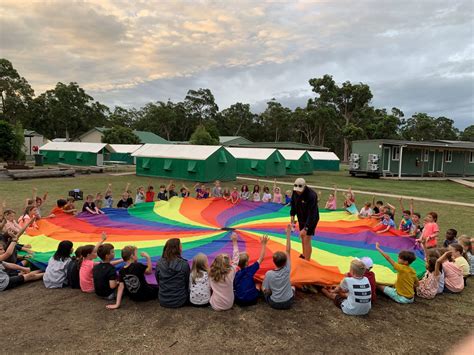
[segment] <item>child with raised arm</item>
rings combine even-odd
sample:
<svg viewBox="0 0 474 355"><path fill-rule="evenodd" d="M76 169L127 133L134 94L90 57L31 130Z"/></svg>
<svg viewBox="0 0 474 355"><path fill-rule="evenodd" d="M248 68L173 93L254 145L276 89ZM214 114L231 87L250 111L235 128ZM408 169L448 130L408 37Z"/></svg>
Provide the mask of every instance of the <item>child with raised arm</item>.
<svg viewBox="0 0 474 355"><path fill-rule="evenodd" d="M134 246L125 246L122 250L121 254L122 258L125 263L124 267L119 272L119 285L118 287L116 303L106 306L107 309L118 309L121 304L124 292L134 301L140 302L158 299L158 288L148 284L144 276L147 275L152 274L152 262L149 254L145 252L141 252L141 256L145 258L147 262L146 266L138 262L138 249Z"/></svg>
<svg viewBox="0 0 474 355"><path fill-rule="evenodd" d="M325 208L331 210L336 210L337 208L337 187L338 186L334 185L334 189L333 193L330 193L328 199L326 203Z"/></svg>
<svg viewBox="0 0 474 355"><path fill-rule="evenodd" d="M181 198L185 198L190 197L190 192L188 188L183 184L180 190L180 196Z"/></svg>
<svg viewBox="0 0 474 355"><path fill-rule="evenodd" d="M113 208L113 203L112 188L112 184L109 183L106 189L104 196L104 207L107 208Z"/></svg>
<svg viewBox="0 0 474 355"><path fill-rule="evenodd" d="M98 250L107 238L106 233L102 231L101 240L95 245L88 245L82 246L81 251L81 260L79 264L80 287L83 292L90 293L94 293L94 283L93 272L94 266L99 264L98 262L94 262L98 255ZM116 260L109 263L112 265L116 265L122 262L122 260Z"/></svg>
<svg viewBox="0 0 474 355"><path fill-rule="evenodd" d="M460 293L464 288L463 269L456 265L453 259L452 252L448 250L437 260L436 265L437 270L443 270L444 274L444 288L443 293Z"/></svg>
<svg viewBox="0 0 474 355"><path fill-rule="evenodd" d="M383 218L382 221L375 227L379 226L381 229L376 231L377 234L379 234L387 232L392 228L396 228L395 224L390 213L386 212L383 214Z"/></svg>
<svg viewBox="0 0 474 355"><path fill-rule="evenodd" d="M219 180L216 180L212 189L211 196L217 198L223 197L222 196L222 188Z"/></svg>
<svg viewBox="0 0 474 355"><path fill-rule="evenodd" d="M272 196L270 192L270 189L266 186L265 185L263 189L262 202L266 203L269 202L273 201L272 200Z"/></svg>
<svg viewBox="0 0 474 355"><path fill-rule="evenodd" d="M397 273L397 279L394 287L381 285L377 285L377 288L397 303L404 304L413 303L415 293L415 289L418 285L418 279L415 270L410 265L417 259L414 253L410 251L401 251L398 256L398 262L393 261L388 254L385 253L380 247L378 241L376 244L376 248L386 260L390 263Z"/></svg>
<svg viewBox="0 0 474 355"><path fill-rule="evenodd" d="M135 204L145 203L146 196L145 195L145 191L143 186L139 186L141 187L138 187L135 199Z"/></svg>
<svg viewBox="0 0 474 355"><path fill-rule="evenodd" d="M95 204L93 201L93 195L87 195L86 200L83 206L82 211L82 212L86 212L90 214L98 215L99 214L103 214L103 211L99 210L99 209Z"/></svg>
<svg viewBox="0 0 474 355"><path fill-rule="evenodd" d="M48 196L48 192L45 192L45 193L42 198L38 196L37 195L37 190L36 186L33 190L33 198L32 198L37 209L37 214L38 218L41 218L41 207L46 201Z"/></svg>
<svg viewBox="0 0 474 355"><path fill-rule="evenodd" d="M344 208L348 208L354 204L355 202L355 196L353 192L351 187L349 187L348 192L344 194L345 198L343 205L344 205Z"/></svg>
<svg viewBox="0 0 474 355"><path fill-rule="evenodd" d="M412 230L412 226L413 224L410 210L402 210L402 214L403 216L400 222L399 226L399 230L405 233L410 234Z"/></svg>
<svg viewBox="0 0 474 355"><path fill-rule="evenodd" d="M265 256L267 242L269 236L265 235L260 238L261 248L259 259L251 265L249 267L249 256L247 252L240 253L239 258L239 263L238 265L240 269L236 274L234 281L234 287L235 303L240 306L248 306L256 304L260 294L256 287L254 279L255 274L259 269L262 262Z"/></svg>
<svg viewBox="0 0 474 355"><path fill-rule="evenodd" d="M68 286L67 280L67 274L68 266L72 261L70 256L73 251L73 242L66 240L60 242L55 253L49 260L43 277L43 281L46 288L62 288Z"/></svg>
<svg viewBox="0 0 474 355"><path fill-rule="evenodd" d="M265 276L262 286L263 293L268 304L275 309L289 309L293 303L294 297L294 289L291 285L290 277L291 265L291 225L289 224L286 228L286 248L285 252L278 251L273 254L273 261L276 267L276 269L268 271Z"/></svg>
<svg viewBox="0 0 474 355"><path fill-rule="evenodd" d="M31 219L35 218L35 220L39 218L37 212L37 208L33 205L27 207L26 208L23 214L18 220L18 222L19 226L23 228L24 226L28 224ZM29 227L32 228L38 229L38 226L35 221L33 223L29 224Z"/></svg>
<svg viewBox="0 0 474 355"><path fill-rule="evenodd" d="M325 288L322 289L323 294L327 297L333 300L335 305L342 310L343 313L347 315L364 315L368 314L371 308L371 297L372 293L369 281L364 275L366 269L364 263L358 259L353 259L350 265L350 276L346 276L341 282L339 286L332 290Z"/></svg>
<svg viewBox="0 0 474 355"><path fill-rule="evenodd" d="M465 254L469 263L470 269L470 275L473 276L474 274L474 262L473 243L471 242L471 238L470 238L466 235L462 235L459 239L459 243L463 248Z"/></svg>
<svg viewBox="0 0 474 355"><path fill-rule="evenodd" d="M439 235L439 227L437 221L438 216L436 212L429 212L425 217L423 230L420 237L417 241L421 243L426 240L427 248L437 248L437 238Z"/></svg>
<svg viewBox="0 0 474 355"><path fill-rule="evenodd" d="M202 253L198 253L193 259L193 262L189 279L189 284L190 302L193 306L200 307L208 306L211 294L211 290L209 280L209 274L208 259L206 255Z"/></svg>
<svg viewBox="0 0 474 355"><path fill-rule="evenodd" d="M424 277L420 280L418 285L416 288L416 296L426 299L433 299L439 292L439 288L441 279L442 275L439 267L437 269L436 264L438 257L434 255L430 255L426 249L426 245L424 243L423 245L425 257L425 261L426 271ZM444 284L444 278L443 281Z"/></svg>
<svg viewBox="0 0 474 355"><path fill-rule="evenodd" d="M237 240L238 239L237 235L234 231L231 236L233 248L232 262L227 254L218 254L211 265L210 272L210 284L212 292L210 303L212 308L217 311L224 311L232 308L234 301L233 283L239 258L239 254Z"/></svg>
<svg viewBox="0 0 474 355"><path fill-rule="evenodd" d="M175 189L176 189L176 185L174 184L172 180L171 180L167 188L168 192L168 199L171 199L173 197L179 197L178 194Z"/></svg>
<svg viewBox="0 0 474 355"><path fill-rule="evenodd" d="M24 267L16 264L3 261L0 261L0 292L17 287L27 282L38 280L42 278L44 274L40 270L35 271L31 271L30 268ZM0 255L3 255L5 252L5 244L0 240ZM16 271L16 274L11 273L10 275L7 271Z"/></svg>

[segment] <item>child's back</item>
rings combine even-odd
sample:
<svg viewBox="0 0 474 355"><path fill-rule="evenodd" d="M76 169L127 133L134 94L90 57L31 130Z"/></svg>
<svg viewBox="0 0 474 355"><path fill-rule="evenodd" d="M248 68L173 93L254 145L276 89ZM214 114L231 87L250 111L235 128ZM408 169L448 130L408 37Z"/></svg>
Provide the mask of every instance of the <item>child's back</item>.
<svg viewBox="0 0 474 355"><path fill-rule="evenodd" d="M209 304L211 294L210 289L209 276L207 271L201 271L201 275L196 277L193 281L191 274L190 279L189 285L190 291L190 302L194 305L200 306Z"/></svg>
<svg viewBox="0 0 474 355"><path fill-rule="evenodd" d="M290 260L288 259L285 265L280 268L275 270L271 270L267 272L264 279L263 284L264 289L271 290L270 300L275 303L283 303L287 302L293 298L294 294L293 290L291 286L290 277L290 272L291 268L290 264Z"/></svg>
<svg viewBox="0 0 474 355"><path fill-rule="evenodd" d="M62 288L67 282L67 270L69 265L72 261L70 257L63 260L57 260L53 257L51 257L48 262L48 263L43 279L44 284L46 288Z"/></svg>
<svg viewBox="0 0 474 355"><path fill-rule="evenodd" d="M147 266L138 262L134 262L129 265L124 266L119 273L119 281L124 283L126 292L132 300L140 302L141 301L146 301L158 298L158 288L154 288L150 286L147 282L145 278L145 271L147 270Z"/></svg>
<svg viewBox="0 0 474 355"><path fill-rule="evenodd" d="M226 276L222 279L216 282L212 277L210 280L210 286L212 290L212 294L210 299L210 303L213 309L218 311L223 310L227 310L231 308L234 302L234 298L233 285L234 280L236 271L234 265Z"/></svg>
<svg viewBox="0 0 474 355"><path fill-rule="evenodd" d="M81 263L80 269L79 271L80 287L82 291L88 293L92 293L94 292L94 288L93 269L95 264L93 260L86 259L84 258Z"/></svg>
<svg viewBox="0 0 474 355"><path fill-rule="evenodd" d="M371 299L372 295L371 286L367 277L363 276L365 277L360 278L354 277L348 277L344 278L340 285L341 289L347 291L348 294L346 299L342 301L341 306L343 313L350 315L363 315L368 314L371 308Z"/></svg>
<svg viewBox="0 0 474 355"><path fill-rule="evenodd" d="M114 267L108 262L101 262L93 267L93 284L96 295L100 297L110 297L114 293L114 289L110 288L110 280L116 280L116 271Z"/></svg>
<svg viewBox="0 0 474 355"><path fill-rule="evenodd" d="M241 269L236 273L234 281L234 291L235 299L236 303L241 305L254 304L258 300L259 293L255 286L254 277L255 273L259 270L260 265L257 261L251 265Z"/></svg>

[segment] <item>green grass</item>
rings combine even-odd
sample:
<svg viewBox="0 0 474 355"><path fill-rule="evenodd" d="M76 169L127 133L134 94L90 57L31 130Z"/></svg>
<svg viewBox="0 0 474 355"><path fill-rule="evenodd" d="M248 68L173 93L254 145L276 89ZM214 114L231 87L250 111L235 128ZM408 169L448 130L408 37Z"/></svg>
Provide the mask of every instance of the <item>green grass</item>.
<svg viewBox="0 0 474 355"><path fill-rule="evenodd" d="M108 183L112 183L115 202L129 181L133 192L139 186L146 186L150 183L154 186L156 191L161 183L168 184L169 180L132 176L112 176L105 174L94 174L92 175L78 175L73 178L41 179L20 181L1 181L0 186L0 200L6 200L8 207L15 209L19 214L23 210L25 199L31 196L33 187L37 187L39 197L48 190L49 196L42 210L43 215L49 212L54 206L56 200L65 197L68 191L77 188L84 190L84 195L104 192ZM309 183L330 187L335 183L340 188L352 187L358 189L408 195L415 197L428 197L440 199L445 198L455 201L470 202L474 200L473 191L449 182L418 182L394 181L354 178L347 176L347 172L318 172L306 178ZM414 209L423 215L431 211L437 212L439 216L440 234L440 241L444 240L444 234L447 228L456 228L459 234L474 235L474 208L430 203L417 201ZM362 203L372 199L372 195L356 194L356 205L361 207ZM388 202L399 208L398 199L380 197L384 202ZM324 205L330 191L323 191L320 206ZM225 183L224 186L240 185L246 182L241 181ZM193 182L184 182L189 188L193 187ZM338 205L342 206L342 194L338 199ZM293 181L293 177L287 177L281 180ZM176 186L180 187L183 182L175 181ZM78 202L76 207L81 207L82 203ZM397 215L395 220L399 221L400 214Z"/></svg>

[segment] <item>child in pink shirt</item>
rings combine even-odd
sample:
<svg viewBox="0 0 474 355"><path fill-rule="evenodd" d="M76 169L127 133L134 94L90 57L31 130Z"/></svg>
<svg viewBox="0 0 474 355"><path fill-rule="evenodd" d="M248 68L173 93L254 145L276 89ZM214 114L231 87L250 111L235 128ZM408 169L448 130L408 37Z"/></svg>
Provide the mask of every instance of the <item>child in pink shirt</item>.
<svg viewBox="0 0 474 355"><path fill-rule="evenodd" d="M217 311L223 311L232 308L234 301L234 297L233 284L239 259L239 254L237 240L237 233L232 234L233 253L232 264L230 261L228 255L224 254L218 255L213 262L210 269L210 284L212 292L210 303L212 308Z"/></svg>
<svg viewBox="0 0 474 355"><path fill-rule="evenodd" d="M330 194L326 203L325 208L331 210L336 210L337 208L337 188L338 187L334 186L334 192Z"/></svg>
<svg viewBox="0 0 474 355"><path fill-rule="evenodd" d="M437 238L439 234L439 227L437 223L437 218L438 216L436 212L429 212L426 216L424 220L425 222L421 237L416 241L421 242L426 241L427 248L437 248Z"/></svg>
<svg viewBox="0 0 474 355"><path fill-rule="evenodd" d="M442 267L444 274L444 293L460 293L464 288L464 282L462 269L458 267L455 263L451 261L451 252L449 251L445 253L437 260L436 265L437 271Z"/></svg>
<svg viewBox="0 0 474 355"><path fill-rule="evenodd" d="M273 192L273 203L281 204L283 199L282 192L281 194L281 190L276 184L276 179L274 179Z"/></svg>
<svg viewBox="0 0 474 355"><path fill-rule="evenodd" d="M237 187L234 187L232 193L230 195L230 200L232 204L236 204L240 199L240 195L238 190Z"/></svg>

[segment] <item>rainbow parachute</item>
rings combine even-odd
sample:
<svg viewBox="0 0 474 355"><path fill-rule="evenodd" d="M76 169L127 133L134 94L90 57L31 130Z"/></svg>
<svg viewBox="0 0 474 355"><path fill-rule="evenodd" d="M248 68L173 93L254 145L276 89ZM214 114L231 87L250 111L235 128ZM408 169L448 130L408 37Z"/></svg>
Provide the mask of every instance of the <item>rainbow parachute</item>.
<svg viewBox="0 0 474 355"><path fill-rule="evenodd" d="M239 250L248 252L251 261L257 260L260 252L259 236L266 234L270 237L267 247L266 256L256 277L262 281L265 272L273 268L271 254L276 251L285 249L285 228L289 221L289 207L271 203L259 203L243 201L235 205L221 199L197 200L193 198L174 198L167 202L143 203L127 210L123 209L104 209L105 215L58 216L54 218L43 219L38 222L38 229L31 228L21 238L22 243L31 244L35 253L31 262L43 269L61 240L71 240L76 248L81 245L97 243L103 230L108 234L107 242L115 245L116 257L120 255L119 249L127 245L134 245L150 254L154 263L159 259L164 245L167 239L177 237L181 239L183 250L183 257L190 260L199 252L205 253L211 262L218 253L232 253L231 233L234 229L239 237ZM373 260L377 282L392 284L396 281L396 274L389 264L375 249L376 241L396 261L399 250L414 250L418 258L412 265L420 278L424 272L423 254L416 249L413 239L392 233L380 235L373 231L374 221L359 218L344 211L333 211L321 210L317 231L312 243L313 247L312 260L306 261L299 258L301 251L301 244L297 233L292 234L292 282L296 285L311 283L323 285L337 284L349 269L350 261L355 257L370 256Z"/></svg>

